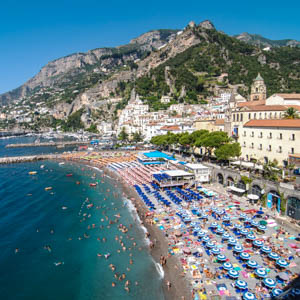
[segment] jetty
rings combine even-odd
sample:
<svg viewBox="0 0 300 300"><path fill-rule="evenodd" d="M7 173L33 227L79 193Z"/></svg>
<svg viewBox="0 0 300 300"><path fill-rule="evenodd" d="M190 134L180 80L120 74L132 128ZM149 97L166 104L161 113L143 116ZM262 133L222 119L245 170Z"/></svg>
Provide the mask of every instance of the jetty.
<svg viewBox="0 0 300 300"><path fill-rule="evenodd" d="M6 157L1 157L0 160L0 164L9 164L16 163L31 162L43 160L52 160L59 159L63 157L63 154L48 154L46 155L40 155L24 156Z"/></svg>
<svg viewBox="0 0 300 300"><path fill-rule="evenodd" d="M33 147L50 147L50 146L63 148L64 147L68 146L83 145L87 145L91 142L89 141L67 141L63 142L47 142L29 143L24 143L8 144L4 147L9 148L14 148Z"/></svg>

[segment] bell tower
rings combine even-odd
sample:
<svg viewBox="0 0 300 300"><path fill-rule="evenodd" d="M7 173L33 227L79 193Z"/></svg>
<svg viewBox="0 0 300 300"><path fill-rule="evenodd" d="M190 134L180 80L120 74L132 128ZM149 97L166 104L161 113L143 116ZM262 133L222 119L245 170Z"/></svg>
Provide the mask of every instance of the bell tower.
<svg viewBox="0 0 300 300"><path fill-rule="evenodd" d="M261 76L259 72L257 76L254 80L251 86L250 102L251 101L259 101L266 100L266 86L264 82L264 80Z"/></svg>

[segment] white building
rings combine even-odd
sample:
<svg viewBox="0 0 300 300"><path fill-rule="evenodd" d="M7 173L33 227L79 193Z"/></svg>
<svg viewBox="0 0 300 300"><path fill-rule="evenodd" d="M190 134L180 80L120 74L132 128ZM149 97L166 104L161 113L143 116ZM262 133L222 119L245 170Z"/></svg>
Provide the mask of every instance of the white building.
<svg viewBox="0 0 300 300"><path fill-rule="evenodd" d="M192 171L194 173L195 177L195 181L199 182L197 183L202 183L209 182L210 180L210 169L202 164L188 163L184 165L186 170L188 171Z"/></svg>

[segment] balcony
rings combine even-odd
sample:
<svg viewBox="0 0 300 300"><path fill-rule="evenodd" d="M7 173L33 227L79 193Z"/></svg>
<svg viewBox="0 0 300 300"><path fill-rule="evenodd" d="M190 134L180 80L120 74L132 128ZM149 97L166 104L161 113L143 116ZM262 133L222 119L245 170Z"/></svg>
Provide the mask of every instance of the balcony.
<svg viewBox="0 0 300 300"><path fill-rule="evenodd" d="M283 150L279 149L275 152L280 153L282 153L282 151Z"/></svg>
<svg viewBox="0 0 300 300"><path fill-rule="evenodd" d="M295 141L295 138L290 137L289 140L291 141Z"/></svg>
<svg viewBox="0 0 300 300"><path fill-rule="evenodd" d="M263 138L263 135L259 135L258 138Z"/></svg>
<svg viewBox="0 0 300 300"><path fill-rule="evenodd" d="M261 147L256 148L259 150L260 150L264 149Z"/></svg>
<svg viewBox="0 0 300 300"><path fill-rule="evenodd" d="M248 148L253 149L254 149L254 146L252 145Z"/></svg>
<svg viewBox="0 0 300 300"><path fill-rule="evenodd" d="M277 138L278 140L282 140L282 136L280 137L279 135Z"/></svg>
<svg viewBox="0 0 300 300"><path fill-rule="evenodd" d="M242 133L244 134L241 136L246 137L246 133Z"/></svg>
<svg viewBox="0 0 300 300"><path fill-rule="evenodd" d="M272 139L272 136L267 136L268 139Z"/></svg>
<svg viewBox="0 0 300 300"><path fill-rule="evenodd" d="M266 151L271 152L273 150L271 148L267 148Z"/></svg>
<svg viewBox="0 0 300 300"><path fill-rule="evenodd" d="M251 134L250 137L254 137L254 134Z"/></svg>

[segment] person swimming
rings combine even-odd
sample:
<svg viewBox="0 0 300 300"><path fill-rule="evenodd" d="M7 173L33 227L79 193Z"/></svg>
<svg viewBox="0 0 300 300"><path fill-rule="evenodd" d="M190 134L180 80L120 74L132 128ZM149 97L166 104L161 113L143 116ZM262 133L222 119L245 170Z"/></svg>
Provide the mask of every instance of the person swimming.
<svg viewBox="0 0 300 300"><path fill-rule="evenodd" d="M109 253L108 253L103 256L107 259L109 258L111 254Z"/></svg>
<svg viewBox="0 0 300 300"><path fill-rule="evenodd" d="M54 262L55 267L56 266L59 266L64 264L64 262Z"/></svg>

